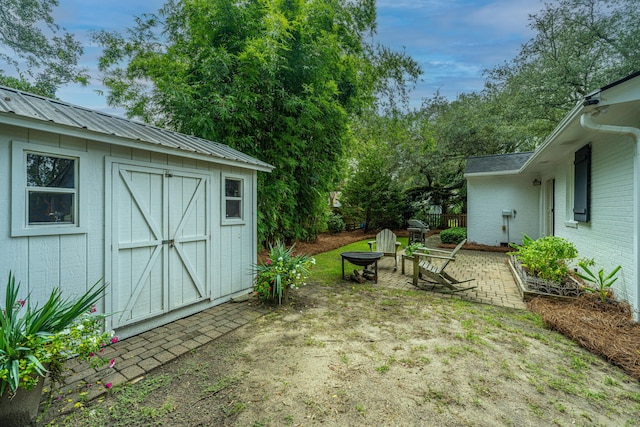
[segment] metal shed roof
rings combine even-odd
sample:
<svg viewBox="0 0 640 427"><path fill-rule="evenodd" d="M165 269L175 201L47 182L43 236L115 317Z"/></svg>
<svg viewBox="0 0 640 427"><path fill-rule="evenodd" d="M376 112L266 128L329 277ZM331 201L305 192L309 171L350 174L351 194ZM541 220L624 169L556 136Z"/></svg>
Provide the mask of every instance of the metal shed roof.
<svg viewBox="0 0 640 427"><path fill-rule="evenodd" d="M479 156L467 158L466 163L465 175L482 174L500 174L517 173L522 166L533 154L533 152L522 152L520 153L515 153L496 155Z"/></svg>
<svg viewBox="0 0 640 427"><path fill-rule="evenodd" d="M6 87L0 85L0 123L3 116L9 118L13 115L22 118L57 124L70 129L85 130L108 136L113 136L145 144L149 150L154 151L159 148L179 150L181 152L193 153L201 155L207 160L231 164L237 163L241 166L267 171L271 171L274 166L222 144L200 138L163 129L131 120L115 116L52 99Z"/></svg>

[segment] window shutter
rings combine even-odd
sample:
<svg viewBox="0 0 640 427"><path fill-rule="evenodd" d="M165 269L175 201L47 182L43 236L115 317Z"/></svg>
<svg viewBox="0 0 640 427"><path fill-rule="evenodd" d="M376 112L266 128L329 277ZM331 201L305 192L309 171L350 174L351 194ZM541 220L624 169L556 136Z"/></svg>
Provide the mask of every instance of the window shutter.
<svg viewBox="0 0 640 427"><path fill-rule="evenodd" d="M574 220L580 222L589 222L590 195L591 165L591 145L586 145L575 153L574 166L574 206L573 210L574 216Z"/></svg>

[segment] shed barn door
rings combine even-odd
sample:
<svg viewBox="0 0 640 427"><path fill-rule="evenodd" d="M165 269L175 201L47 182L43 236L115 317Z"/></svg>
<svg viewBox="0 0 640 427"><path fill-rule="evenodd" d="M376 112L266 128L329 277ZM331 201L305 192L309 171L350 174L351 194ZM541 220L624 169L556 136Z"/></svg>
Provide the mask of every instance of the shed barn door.
<svg viewBox="0 0 640 427"><path fill-rule="evenodd" d="M113 300L112 305L114 328L142 321L203 300L208 299L209 267L209 229L207 197L208 176L140 166L113 163L112 168L112 210L111 215Z"/></svg>

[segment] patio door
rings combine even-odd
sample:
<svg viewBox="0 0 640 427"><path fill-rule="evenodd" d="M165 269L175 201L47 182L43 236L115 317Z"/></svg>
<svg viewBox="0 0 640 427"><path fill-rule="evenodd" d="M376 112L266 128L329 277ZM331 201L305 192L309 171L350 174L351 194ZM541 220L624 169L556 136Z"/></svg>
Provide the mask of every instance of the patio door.
<svg viewBox="0 0 640 427"><path fill-rule="evenodd" d="M209 275L209 230L207 192L209 184L209 176L181 171L118 163L113 163L111 174L111 216L107 222L111 229L111 275L113 328L125 326L164 314L176 309L208 299Z"/></svg>

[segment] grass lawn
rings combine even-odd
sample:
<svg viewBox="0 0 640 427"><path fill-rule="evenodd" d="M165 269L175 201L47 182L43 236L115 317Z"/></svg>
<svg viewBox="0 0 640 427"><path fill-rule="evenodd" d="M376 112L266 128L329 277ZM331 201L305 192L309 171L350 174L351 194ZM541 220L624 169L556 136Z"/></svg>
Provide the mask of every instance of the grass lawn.
<svg viewBox="0 0 640 427"><path fill-rule="evenodd" d="M312 282L327 286L334 285L337 281L341 280L342 274L342 266L340 253L352 251L369 251L369 247L368 242L371 240L363 240L342 247L334 250L315 255L316 263L314 267L311 279ZM401 244L399 251L407 247L408 241L408 237L399 237L398 240ZM355 268L361 268L345 262L345 274L349 274Z"/></svg>

